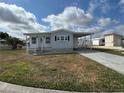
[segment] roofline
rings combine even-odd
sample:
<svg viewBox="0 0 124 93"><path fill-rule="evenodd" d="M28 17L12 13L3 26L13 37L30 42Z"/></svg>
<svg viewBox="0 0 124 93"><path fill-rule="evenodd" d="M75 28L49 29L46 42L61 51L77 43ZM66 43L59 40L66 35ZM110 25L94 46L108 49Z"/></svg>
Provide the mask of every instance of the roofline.
<svg viewBox="0 0 124 93"><path fill-rule="evenodd" d="M94 32L80 32L82 31L78 32L77 32L65 29L60 29L56 30L47 32L43 32L31 33L24 33L24 35L32 35L45 34L49 34L57 32L62 30L63 31L74 34L89 34L90 35L96 33Z"/></svg>
<svg viewBox="0 0 124 93"><path fill-rule="evenodd" d="M122 38L122 35L115 33L107 33L109 34L104 34L104 36L112 35L121 36Z"/></svg>

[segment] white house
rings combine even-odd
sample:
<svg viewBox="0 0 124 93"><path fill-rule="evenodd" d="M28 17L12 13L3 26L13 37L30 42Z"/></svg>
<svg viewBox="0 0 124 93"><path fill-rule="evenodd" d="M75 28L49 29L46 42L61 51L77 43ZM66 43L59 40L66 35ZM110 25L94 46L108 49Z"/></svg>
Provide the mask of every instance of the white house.
<svg viewBox="0 0 124 93"><path fill-rule="evenodd" d="M92 45L95 46L104 46L105 44L105 39L103 38L93 38L92 41Z"/></svg>
<svg viewBox="0 0 124 93"><path fill-rule="evenodd" d="M40 53L52 51L73 51L73 49L77 49L78 47L78 38L84 36L90 35L94 33L88 32L76 32L63 29L58 29L60 30L57 30L49 32L32 33L27 33L23 34L26 35L27 39L27 51L30 53L38 53L36 54Z"/></svg>
<svg viewBox="0 0 124 93"><path fill-rule="evenodd" d="M79 43L78 45L81 47L85 47L86 49L87 46L91 46L92 44L92 35L87 35L89 36L82 37L78 39Z"/></svg>

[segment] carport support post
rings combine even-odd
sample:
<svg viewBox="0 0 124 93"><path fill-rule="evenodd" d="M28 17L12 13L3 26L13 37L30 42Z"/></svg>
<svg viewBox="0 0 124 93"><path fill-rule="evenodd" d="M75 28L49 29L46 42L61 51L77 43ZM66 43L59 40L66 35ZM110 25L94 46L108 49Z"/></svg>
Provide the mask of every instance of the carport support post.
<svg viewBox="0 0 124 93"><path fill-rule="evenodd" d="M26 51L28 54L28 48L29 48L27 40L27 34L26 36L26 43L25 41L26 45Z"/></svg>
<svg viewBox="0 0 124 93"><path fill-rule="evenodd" d="M86 49L86 35L84 38L84 46Z"/></svg>
<svg viewBox="0 0 124 93"><path fill-rule="evenodd" d="M90 34L90 48L92 51L92 34Z"/></svg>

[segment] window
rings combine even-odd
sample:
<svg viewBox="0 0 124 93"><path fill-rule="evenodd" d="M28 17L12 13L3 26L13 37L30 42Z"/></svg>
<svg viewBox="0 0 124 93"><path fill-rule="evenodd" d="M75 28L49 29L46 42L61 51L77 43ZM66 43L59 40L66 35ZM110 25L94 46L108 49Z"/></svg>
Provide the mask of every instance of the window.
<svg viewBox="0 0 124 93"><path fill-rule="evenodd" d="M55 41L61 40L62 41L69 41L70 39L71 38L67 35L58 35L56 36L55 37Z"/></svg>
<svg viewBox="0 0 124 93"><path fill-rule="evenodd" d="M69 37L65 36L65 40L68 40L68 38Z"/></svg>
<svg viewBox="0 0 124 93"><path fill-rule="evenodd" d="M57 40L59 40L59 36L57 36Z"/></svg>
<svg viewBox="0 0 124 93"><path fill-rule="evenodd" d="M32 44L36 44L36 37L32 37Z"/></svg>
<svg viewBox="0 0 124 93"><path fill-rule="evenodd" d="M64 36L61 36L61 40L64 40Z"/></svg>
<svg viewBox="0 0 124 93"><path fill-rule="evenodd" d="M47 44L50 43L50 37L46 37L46 42Z"/></svg>
<svg viewBox="0 0 124 93"><path fill-rule="evenodd" d="M102 38L102 42L105 42L104 38L103 40Z"/></svg>

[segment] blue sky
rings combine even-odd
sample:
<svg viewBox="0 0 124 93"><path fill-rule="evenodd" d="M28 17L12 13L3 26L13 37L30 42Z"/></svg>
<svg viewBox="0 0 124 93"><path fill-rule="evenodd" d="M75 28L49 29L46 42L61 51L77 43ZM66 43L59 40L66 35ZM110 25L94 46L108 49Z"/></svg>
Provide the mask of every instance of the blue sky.
<svg viewBox="0 0 124 93"><path fill-rule="evenodd" d="M1 0L1 2L4 2L8 4L17 4L15 5L23 7L26 11L28 11L32 13L37 17L39 23L40 21L41 23L41 19L46 17L51 14L58 14L64 11L65 8L71 6L75 6L84 10L87 11L87 10L89 6L89 3L93 0L51 0L53 1L47 0ZM107 13L102 13L99 8L96 9L93 14L95 15L93 16L99 17L103 16L104 17L110 17L114 19L116 19L122 22L123 24L124 22L120 19L123 18L124 18L124 15L122 13L121 14L119 10L120 6L118 5L119 1L120 0L106 0L109 4L111 8L111 10Z"/></svg>
<svg viewBox="0 0 124 93"><path fill-rule="evenodd" d="M17 4L15 5L23 7L26 11L32 12L31 13L35 14L35 15L40 23L41 21L41 19L46 17L51 14L56 14L61 13L64 9L66 7L71 6L75 6L76 3L78 3L78 7L86 9L88 5L88 0L79 0L81 1L75 0L51 0L53 1L47 0L1 0L1 2L4 2L8 4Z"/></svg>
<svg viewBox="0 0 124 93"><path fill-rule="evenodd" d="M124 0L0 0L0 21L4 24L0 25L0 31L4 31L14 36L21 37L23 37L22 33L29 32L45 31L49 31L57 29L62 28L68 29L76 31L92 31L96 30L101 31L106 31L120 30L117 32L123 32L124 24ZM30 14L30 15L27 14L31 13ZM10 18L10 19L8 18L9 16ZM20 8L21 6L21 10ZM27 28L26 26L27 24Z"/></svg>

